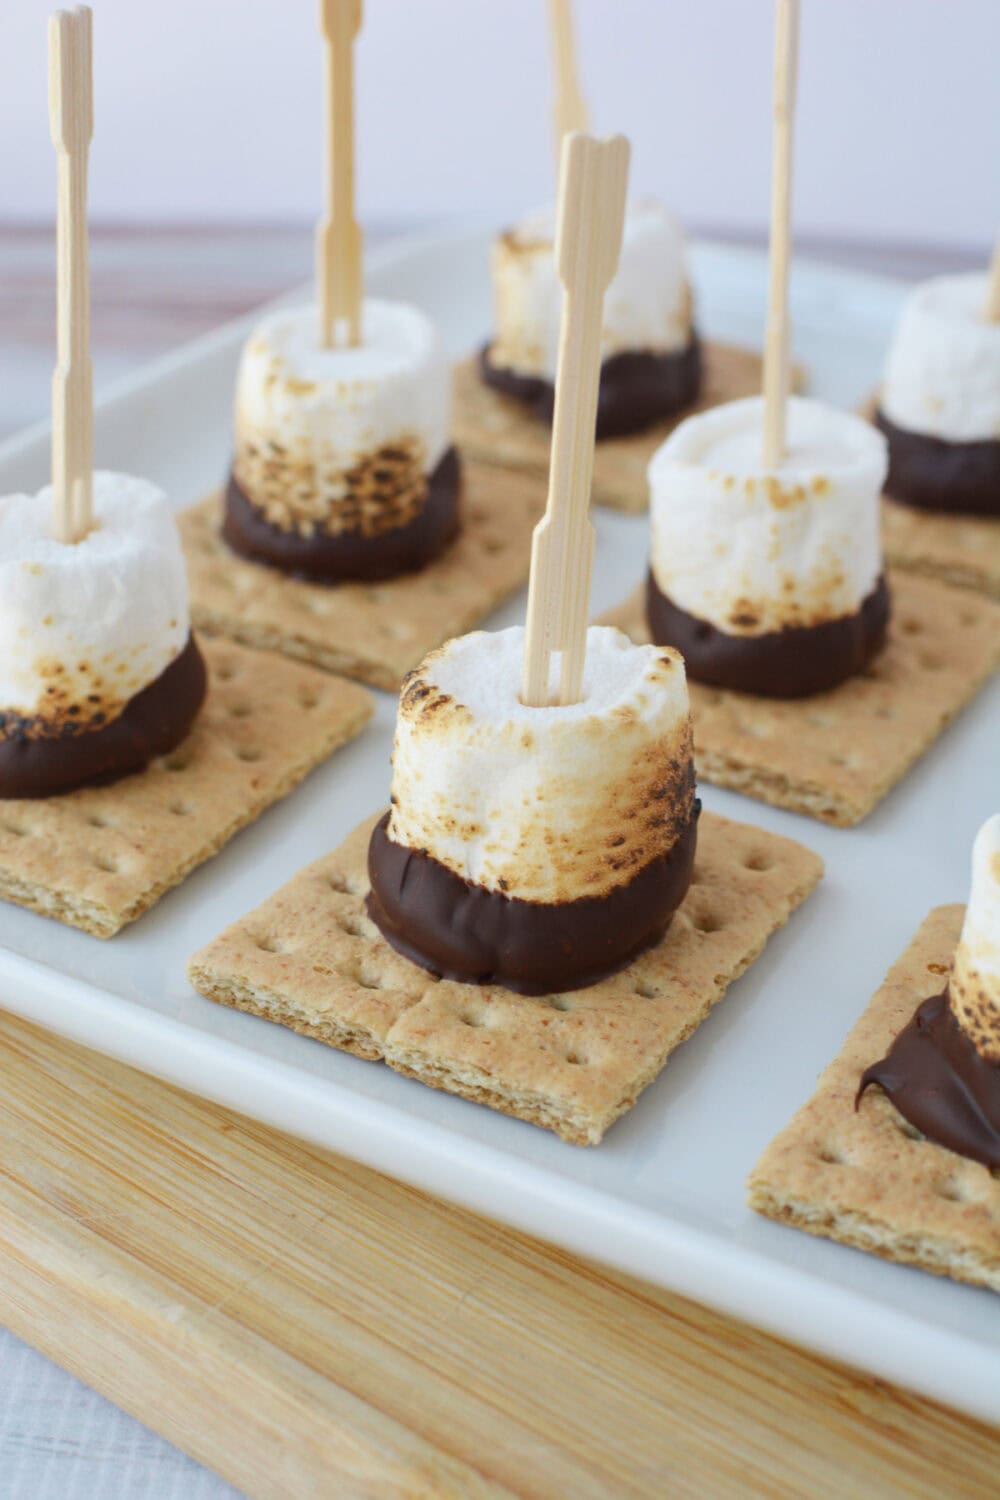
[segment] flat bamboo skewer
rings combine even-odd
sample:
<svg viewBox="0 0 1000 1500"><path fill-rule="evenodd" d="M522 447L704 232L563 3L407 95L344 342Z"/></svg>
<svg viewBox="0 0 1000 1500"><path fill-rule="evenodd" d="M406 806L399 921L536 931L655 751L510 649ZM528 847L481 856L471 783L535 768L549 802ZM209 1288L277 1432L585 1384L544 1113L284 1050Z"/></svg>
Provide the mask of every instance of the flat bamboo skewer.
<svg viewBox="0 0 1000 1500"><path fill-rule="evenodd" d="M321 340L323 347L334 347L340 330L345 328L347 345L358 346L361 336L361 304L362 300L361 233L355 217L354 167L353 44L361 25L361 0L320 0L320 23L326 46L325 129L325 150L327 214L317 227L317 280L321 319Z"/></svg>
<svg viewBox="0 0 1000 1500"><path fill-rule="evenodd" d="M617 268L623 227L630 144L621 135L602 142L574 132L563 139L555 252L557 270L565 291L557 365L549 488L545 515L534 530L526 627L522 701L531 707L548 704L551 652L561 651L559 704L580 701L595 534L589 515L600 361L604 293Z"/></svg>
<svg viewBox="0 0 1000 1500"><path fill-rule="evenodd" d="M88 150L93 131L92 13L82 5L74 10L55 12L49 20L49 104L51 137L57 152L57 359L52 388L52 472L55 534L60 541L72 544L83 539L93 526L93 426L92 369L89 346L89 288L87 210Z"/></svg>
<svg viewBox="0 0 1000 1500"><path fill-rule="evenodd" d="M769 260L770 271L769 304L763 372L764 416L764 465L768 470L780 464L786 449L786 414L790 380L790 332L788 306L788 287L791 233L790 218L792 166L792 143L795 111L799 21L799 0L777 0L775 42L773 152Z"/></svg>
<svg viewBox="0 0 1000 1500"><path fill-rule="evenodd" d="M1000 322L1000 237L999 235L994 248L989 274L987 298L985 310L985 316L988 321Z"/></svg>
<svg viewBox="0 0 1000 1500"><path fill-rule="evenodd" d="M562 139L566 134L576 131L586 133L589 129L588 111L580 87L576 63L571 14L571 0L549 0L549 15L555 73L555 93L553 116L557 170L561 164Z"/></svg>

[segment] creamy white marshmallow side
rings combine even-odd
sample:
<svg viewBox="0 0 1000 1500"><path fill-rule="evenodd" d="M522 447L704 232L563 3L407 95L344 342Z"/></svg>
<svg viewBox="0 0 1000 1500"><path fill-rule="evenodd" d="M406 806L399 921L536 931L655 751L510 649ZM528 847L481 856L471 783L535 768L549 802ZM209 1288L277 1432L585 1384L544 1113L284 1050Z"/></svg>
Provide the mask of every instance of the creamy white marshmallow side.
<svg viewBox="0 0 1000 1500"><path fill-rule="evenodd" d="M649 466L652 572L661 591L674 605L732 635L753 636L790 627L810 626L856 613L882 573L878 504L887 469L887 445L880 433L862 419L816 401L798 397L788 400L786 458L772 471L763 465L763 400L757 396L719 406L682 422L654 454Z"/></svg>
<svg viewBox="0 0 1000 1500"><path fill-rule="evenodd" d="M955 953L949 987L950 1008L980 1054L992 1063L1000 1063L1000 817L1000 813L990 818L980 829L973 846L971 890L960 939Z"/></svg>
<svg viewBox="0 0 1000 1500"><path fill-rule="evenodd" d="M619 265L604 298L601 351L603 360L625 351L678 352L689 346L692 330L692 304L682 229L672 215L658 203L644 200L627 206ZM555 210L551 207L536 211L494 242L492 257L495 329L489 356L493 364L526 375L555 380L563 295L554 260Z"/></svg>
<svg viewBox="0 0 1000 1500"><path fill-rule="evenodd" d="M366 298L362 311L362 339L358 347L321 347L318 310L310 305L272 313L257 326L244 346L236 386L234 473L242 488L273 524L308 536L316 530L377 532L412 521L426 499L426 481L450 445L451 374L445 350L434 324L421 310L407 304Z"/></svg>
<svg viewBox="0 0 1000 1500"><path fill-rule="evenodd" d="M96 471L93 483L95 526L85 539L72 545L57 541L53 533L51 487L34 496L18 494L0 498L0 724L5 714L38 722L37 728L55 730L63 724L113 721L131 698L157 678L184 649L190 630L187 573L175 517L165 494L149 481L124 474Z"/></svg>
<svg viewBox="0 0 1000 1500"><path fill-rule="evenodd" d="M897 427L956 443L1000 439L1000 323L986 320L987 273L969 273L932 279L917 286L907 298L887 356L880 398L881 411Z"/></svg>
<svg viewBox="0 0 1000 1500"><path fill-rule="evenodd" d="M619 630L589 627L582 702L571 706L527 707L520 700L525 630L519 627L493 633L477 632L453 640L430 654L404 684L395 732L390 840L427 853L465 880L520 899L549 903L603 895L629 881L654 858L670 851L693 796L688 698L682 658L671 649L632 645Z"/></svg>

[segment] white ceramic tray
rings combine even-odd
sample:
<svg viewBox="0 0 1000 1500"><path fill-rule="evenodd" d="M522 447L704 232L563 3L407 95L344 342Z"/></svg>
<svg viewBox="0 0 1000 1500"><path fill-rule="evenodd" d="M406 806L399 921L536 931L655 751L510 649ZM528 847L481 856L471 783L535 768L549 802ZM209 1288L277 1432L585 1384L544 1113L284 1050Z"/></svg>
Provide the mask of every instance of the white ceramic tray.
<svg viewBox="0 0 1000 1500"><path fill-rule="evenodd" d="M706 786L706 806L804 841L827 860L827 880L597 1150L575 1149L540 1131L199 998L185 982L186 958L219 930L341 839L355 821L387 800L394 701L381 694L374 726L134 926L107 945L11 907L0 906L0 1003L44 1025L192 1090L477 1210L721 1308L775 1332L992 1420L1000 1422L1000 1299L779 1227L749 1212L743 1183L760 1150L798 1106L930 906L966 897L970 841L977 825L999 805L1000 681L995 682L864 825L841 832ZM222 478L228 457L231 396L239 347L249 324L242 321L116 387L97 404L96 451L99 465L148 474L185 506ZM849 405L871 387L900 301L900 288L866 277L801 264L792 285L796 354L810 366L815 392ZM487 235L471 231L401 244L372 260L370 287L423 305L442 323L453 350L461 353L488 331ZM760 343L766 274L761 256L705 245L694 256L702 325L710 335ZM641 575L647 557L645 520L600 512L594 609L610 606ZM48 474L47 432L40 427L0 447L0 493L37 487ZM523 596L495 616L498 626L521 618Z"/></svg>

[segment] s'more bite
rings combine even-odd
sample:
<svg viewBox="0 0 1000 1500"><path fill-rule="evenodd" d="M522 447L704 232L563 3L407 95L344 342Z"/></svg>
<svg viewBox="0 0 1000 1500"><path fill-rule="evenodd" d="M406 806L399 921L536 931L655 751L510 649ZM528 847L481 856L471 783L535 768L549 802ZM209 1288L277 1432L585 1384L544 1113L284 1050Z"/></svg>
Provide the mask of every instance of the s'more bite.
<svg viewBox="0 0 1000 1500"><path fill-rule="evenodd" d="M701 384L701 351L693 319L693 303L683 235L677 220L661 203L645 199L627 206L618 270L605 296L601 333L601 366L596 423L597 440L638 432L694 403ZM495 332L479 358L482 377L492 387L523 402L546 422L552 419L562 290L553 263L555 210L546 207L531 214L496 239L491 258Z"/></svg>
<svg viewBox="0 0 1000 1500"><path fill-rule="evenodd" d="M165 494L147 480L99 470L92 477L92 515L80 539L64 540L53 532L53 489L0 498L0 798L44 797L123 776L176 747L188 733L206 694L206 668L191 631L186 570L175 518Z"/></svg>
<svg viewBox="0 0 1000 1500"><path fill-rule="evenodd" d="M390 944L432 972L467 983L496 984L531 995L590 985L619 969L662 937L691 880L697 820L689 708L683 664L676 652L631 644L618 630L585 626L594 535L588 518L589 472L597 391L600 297L614 274L624 208L627 144L621 137L602 144L577 134L566 137L555 276L566 289L548 510L534 537L527 629L467 635L431 654L403 685L395 734L391 810L375 827L369 848L370 914Z"/></svg>
<svg viewBox="0 0 1000 1500"><path fill-rule="evenodd" d="M449 434L450 372L435 324L420 310L404 303L365 298L360 311L360 337L356 345L323 345L320 310L314 305L274 313L260 323L247 341L240 363L235 400L235 452L226 494L223 537L243 557L319 582L384 579L421 569L445 550L459 529L460 464Z"/></svg>
<svg viewBox="0 0 1000 1500"><path fill-rule="evenodd" d="M0 898L105 939L136 919L297 783L368 720L372 704L363 690L275 656L217 642L201 647L193 634L188 575L177 519L165 492L145 478L95 468L86 211L87 157L92 127L91 11L82 6L49 18L50 114L59 164L57 318L58 360L53 381L52 485L36 494L0 497Z"/></svg>
<svg viewBox="0 0 1000 1500"><path fill-rule="evenodd" d="M58 211L58 361L53 382L52 485L34 496L15 494L0 498L0 799L43 798L125 776L174 748L186 737L206 695L206 670L191 630L186 571L176 522L164 493L144 479L94 469L86 209L87 161L93 126L91 11L83 6L50 17L50 124L62 183Z"/></svg>
<svg viewBox="0 0 1000 1500"><path fill-rule="evenodd" d="M786 409L786 441L777 461L767 462L763 452L764 400L758 397L727 404L684 421L657 451L650 465L651 556L647 587L647 617L653 640L681 650L692 680L764 696L794 698L829 689L862 671L885 645L889 611L879 532L880 497L887 466L885 439L861 419L811 399L789 397Z"/></svg>
<svg viewBox="0 0 1000 1500"><path fill-rule="evenodd" d="M697 819L689 710L683 663L675 652L632 646L618 630L590 627L581 699L568 705L527 706L520 697L524 629L462 636L431 654L403 686L395 734L391 809L374 830L369 853L370 913L392 946L434 972L469 983L499 983L527 994L579 988L612 973L663 936L690 883Z"/></svg>
<svg viewBox="0 0 1000 1500"><path fill-rule="evenodd" d="M1000 518L1000 252L992 278L977 272L935 278L920 284L908 295L888 352L875 420L888 441L889 469L885 492L892 499L920 510Z"/></svg>
<svg viewBox="0 0 1000 1500"><path fill-rule="evenodd" d="M600 370L596 422L597 440L637 433L691 404L698 398L702 375L701 347L693 323L693 303L683 234L676 218L660 203L649 198L626 205L618 266L605 294L600 333ZM534 211L495 239L491 257L495 333L480 355L479 372L486 384L515 399L548 424L552 422L563 289L555 267L556 211L553 205ZM550 0L549 12L554 70L554 129L557 163L565 133L588 130L587 112L577 73L569 0Z"/></svg>
<svg viewBox="0 0 1000 1500"><path fill-rule="evenodd" d="M864 1070L858 1092L859 1104L869 1087L878 1086L891 1100L898 1112L928 1139L995 1169L1000 1168L1000 815L993 816L981 827L973 845L971 891L948 982L943 991L921 1000L910 1020L894 1039L887 1055Z"/></svg>
<svg viewBox="0 0 1000 1500"><path fill-rule="evenodd" d="M317 229L317 304L273 313L252 330L240 360L235 401L235 452L226 492L222 537L232 551L249 560L316 583L383 580L417 572L439 557L459 533L460 463L450 437L450 370L434 323L414 305L362 296L361 234L354 215L353 44L361 23L361 0L324 0L319 13L327 60L327 214Z"/></svg>

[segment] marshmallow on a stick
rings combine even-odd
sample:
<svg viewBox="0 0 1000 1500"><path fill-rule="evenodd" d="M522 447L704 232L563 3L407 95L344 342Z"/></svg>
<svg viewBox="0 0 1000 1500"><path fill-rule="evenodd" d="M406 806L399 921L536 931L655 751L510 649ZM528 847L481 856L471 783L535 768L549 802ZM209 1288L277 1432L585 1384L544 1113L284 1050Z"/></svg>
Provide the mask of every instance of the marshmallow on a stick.
<svg viewBox="0 0 1000 1500"><path fill-rule="evenodd" d="M373 914L389 940L430 969L470 982L497 982L529 992L580 987L612 971L661 935L687 888L694 851L696 815L690 720L683 662L674 651L632 645L616 629L589 628L582 699L568 706L527 707L519 697L525 632L520 628L462 636L432 653L404 683L395 734L391 814L376 833L370 858ZM554 659L552 685L555 697L558 677Z"/></svg>
<svg viewBox="0 0 1000 1500"><path fill-rule="evenodd" d="M894 499L923 508L969 514L1000 515L1000 323L986 317L988 277L984 272L940 277L921 284L909 294L888 353L879 401L878 423L889 439L890 468L886 492Z"/></svg>
<svg viewBox="0 0 1000 1500"><path fill-rule="evenodd" d="M327 212L317 233L318 305L274 313L256 328L245 346L237 381L235 454L226 496L223 537L233 550L249 560L318 582L386 579L422 569L444 551L459 530L460 467L450 440L450 373L438 332L425 314L407 304L362 298L361 239L354 204L353 43L361 23L361 0L320 0L320 22L325 41Z"/></svg>
<svg viewBox="0 0 1000 1500"><path fill-rule="evenodd" d="M45 796L142 768L150 759L175 747L186 735L205 695L205 668L190 631L187 577L176 521L165 495L149 481L99 470L93 474L94 525L83 540L69 544L53 537L50 522L52 491L0 498L0 797Z"/></svg>
<svg viewBox="0 0 1000 1500"><path fill-rule="evenodd" d="M362 306L361 343L351 347L322 347L316 309L310 306L271 314L254 330L244 349L237 381L235 454L224 533L233 548L259 561L319 579L390 576L424 566L448 544L458 527L458 462L449 440L450 375L444 349L433 323L419 310L406 304L369 299Z"/></svg>
<svg viewBox="0 0 1000 1500"><path fill-rule="evenodd" d="M756 693L795 697L830 687L861 670L883 644L888 613L879 530L879 499L886 470L885 440L861 419L814 400L792 397L787 402L785 455L770 469L763 462L763 398L751 398L723 405L684 421L656 452L650 464L651 566L648 591L649 621L655 640L681 649L691 678Z"/></svg>
<svg viewBox="0 0 1000 1500"><path fill-rule="evenodd" d="M961 935L954 957L949 986L949 999L952 1012L980 1055L992 1064L1000 1064L1000 817L999 813L990 818L980 829L973 847L971 890ZM1000 1104L1000 1077L998 1073L997 1084L998 1108Z"/></svg>
<svg viewBox="0 0 1000 1500"><path fill-rule="evenodd" d="M601 337L602 369L597 421L597 438L639 430L695 401L700 383L700 355L693 323L692 299L682 232L674 217L655 201L639 201L627 207L618 270L606 292ZM522 401L551 421L563 291L554 266L555 209L545 207L498 237L492 252L495 330L480 367L487 382Z"/></svg>

